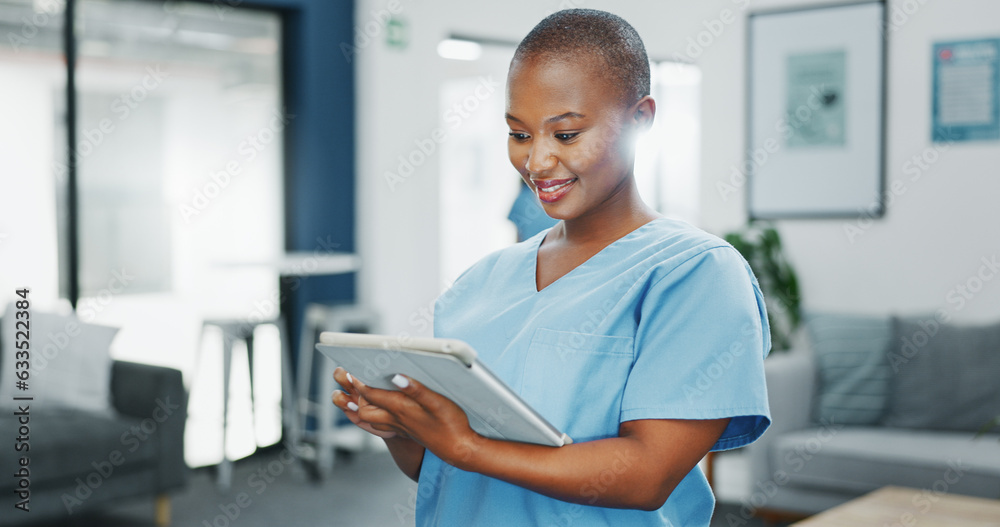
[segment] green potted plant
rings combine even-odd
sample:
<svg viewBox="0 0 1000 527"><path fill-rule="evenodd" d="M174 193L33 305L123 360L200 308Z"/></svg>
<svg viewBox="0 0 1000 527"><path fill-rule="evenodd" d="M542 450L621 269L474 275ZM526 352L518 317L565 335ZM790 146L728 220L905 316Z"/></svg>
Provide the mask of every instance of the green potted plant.
<svg viewBox="0 0 1000 527"><path fill-rule="evenodd" d="M782 351L790 348L792 336L801 323L800 297L797 274L784 255L780 235L773 225L761 222L752 221L740 229L726 234L723 238L744 256L758 280L766 303L773 351Z"/></svg>

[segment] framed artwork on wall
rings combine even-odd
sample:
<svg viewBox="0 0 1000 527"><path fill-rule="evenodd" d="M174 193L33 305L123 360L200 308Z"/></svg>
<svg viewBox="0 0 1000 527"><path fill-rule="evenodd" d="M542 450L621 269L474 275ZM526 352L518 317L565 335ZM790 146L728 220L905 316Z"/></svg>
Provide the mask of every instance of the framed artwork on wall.
<svg viewBox="0 0 1000 527"><path fill-rule="evenodd" d="M748 178L748 212L752 219L855 217L861 215L877 217L884 213L885 75L885 3L865 2L751 13L748 19L747 102L747 151L743 169Z"/></svg>

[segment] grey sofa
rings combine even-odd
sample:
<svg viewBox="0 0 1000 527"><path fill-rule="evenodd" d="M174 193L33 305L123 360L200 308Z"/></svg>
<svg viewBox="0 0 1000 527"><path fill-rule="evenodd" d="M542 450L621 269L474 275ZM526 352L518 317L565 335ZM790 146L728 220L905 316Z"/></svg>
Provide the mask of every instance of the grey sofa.
<svg viewBox="0 0 1000 527"><path fill-rule="evenodd" d="M751 494L743 503L743 513L775 519L812 515L887 485L915 488L914 502L929 508L942 492L1000 499L1000 436L993 432L976 437L983 424L1000 412L1000 325L957 328L929 318L918 320L826 315L812 318L805 345L789 353L775 354L764 362L773 424L764 436L748 448Z"/></svg>
<svg viewBox="0 0 1000 527"><path fill-rule="evenodd" d="M17 417L9 410L0 414L0 429L3 433L4 448L0 448L0 465L5 476L0 481L0 525L17 525L44 520L58 520L96 509L107 503L125 498L146 496L157 497L157 524L169 523L169 503L166 492L185 486L188 470L184 461L183 442L187 408L187 399L180 372L175 369L118 361L112 365L111 381L114 415L102 415L73 410L30 407L30 447L30 512L19 511L14 507L21 499L14 493L20 479L10 476L17 472L21 453L14 450L15 434L19 427Z"/></svg>

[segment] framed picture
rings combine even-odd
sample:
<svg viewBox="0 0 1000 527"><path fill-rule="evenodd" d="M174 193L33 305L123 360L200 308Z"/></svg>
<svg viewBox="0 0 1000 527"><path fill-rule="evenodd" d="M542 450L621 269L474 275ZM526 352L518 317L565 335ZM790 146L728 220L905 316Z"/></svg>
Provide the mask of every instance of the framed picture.
<svg viewBox="0 0 1000 527"><path fill-rule="evenodd" d="M748 20L748 59L747 150L742 171L748 179L748 209L751 219L856 217L862 215L879 218L884 212L885 74L885 3L865 2L751 13Z"/></svg>

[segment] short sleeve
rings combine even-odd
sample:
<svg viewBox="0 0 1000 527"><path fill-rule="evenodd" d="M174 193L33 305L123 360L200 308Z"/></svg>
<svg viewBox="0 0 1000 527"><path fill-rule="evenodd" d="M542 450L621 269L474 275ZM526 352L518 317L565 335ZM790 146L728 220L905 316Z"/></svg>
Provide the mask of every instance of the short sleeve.
<svg viewBox="0 0 1000 527"><path fill-rule="evenodd" d="M756 280L743 258L730 246L722 246L702 251L653 280L641 300L635 342L635 360L626 383L622 404L621 421L644 419L708 419L731 418L730 423L712 450L725 450L744 446L759 438L770 424L763 361L770 348L769 329L763 299Z"/></svg>

